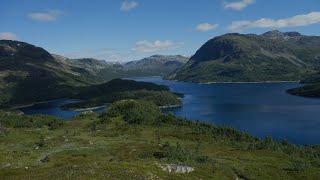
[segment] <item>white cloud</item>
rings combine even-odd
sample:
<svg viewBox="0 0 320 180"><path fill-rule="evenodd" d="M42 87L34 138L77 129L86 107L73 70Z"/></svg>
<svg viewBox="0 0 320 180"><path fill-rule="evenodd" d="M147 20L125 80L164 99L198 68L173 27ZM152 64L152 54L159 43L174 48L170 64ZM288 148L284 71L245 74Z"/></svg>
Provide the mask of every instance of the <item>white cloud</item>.
<svg viewBox="0 0 320 180"><path fill-rule="evenodd" d="M256 1L254 0L240 0L242 1L232 2L225 3L224 7L227 9L230 9L239 11L245 8L249 5L254 3Z"/></svg>
<svg viewBox="0 0 320 180"><path fill-rule="evenodd" d="M129 1L125 0L122 4L120 8L121 11L129 11L133 9L138 7L139 3L135 1Z"/></svg>
<svg viewBox="0 0 320 180"><path fill-rule="evenodd" d="M15 34L11 32L0 32L0 40L19 40L18 36Z"/></svg>
<svg viewBox="0 0 320 180"><path fill-rule="evenodd" d="M320 12L312 12L308 14L298 15L289 18L283 19L276 19L278 20L273 19L263 18L258 20L252 21L239 21L231 22L233 23L229 26L229 30L234 31L240 31L245 29L256 28L281 28L290 27L305 26L320 23Z"/></svg>
<svg viewBox="0 0 320 180"><path fill-rule="evenodd" d="M173 49L178 47L182 44L180 43L175 43L169 40L162 41L158 40L157 40L153 42L148 41L144 40L145 41L138 41L133 49L133 50L146 53L156 52Z"/></svg>
<svg viewBox="0 0 320 180"><path fill-rule="evenodd" d="M46 22L56 21L62 14L63 16L63 13L61 11L57 10L49 10L51 11L37 12L33 12L28 14L28 17L33 20L37 21Z"/></svg>
<svg viewBox="0 0 320 180"><path fill-rule="evenodd" d="M218 27L218 24L213 24L205 23L201 23L203 24L198 24L196 28L197 32L198 31L204 32L212 30Z"/></svg>

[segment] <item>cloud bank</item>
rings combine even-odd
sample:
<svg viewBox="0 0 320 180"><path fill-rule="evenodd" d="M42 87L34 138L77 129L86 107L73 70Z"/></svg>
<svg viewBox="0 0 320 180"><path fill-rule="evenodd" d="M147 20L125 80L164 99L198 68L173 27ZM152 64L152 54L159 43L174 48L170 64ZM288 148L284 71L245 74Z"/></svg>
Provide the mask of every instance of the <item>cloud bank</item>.
<svg viewBox="0 0 320 180"><path fill-rule="evenodd" d="M202 24L198 24L196 28L197 31L205 32L208 31L215 29L218 27L218 24L203 23Z"/></svg>
<svg viewBox="0 0 320 180"><path fill-rule="evenodd" d="M11 32L0 32L0 40L19 40L18 36L15 34Z"/></svg>
<svg viewBox="0 0 320 180"><path fill-rule="evenodd" d="M57 10L49 10L51 11L37 12L33 12L28 14L28 17L33 20L43 22L47 22L56 21L63 13L61 11Z"/></svg>
<svg viewBox="0 0 320 180"><path fill-rule="evenodd" d="M158 40L151 42L146 40L142 40L144 41L138 41L133 49L134 50L140 52L149 53L153 52L157 52L166 50L170 50L176 48L180 46L179 43L175 43L169 40L162 41Z"/></svg>
<svg viewBox="0 0 320 180"><path fill-rule="evenodd" d="M225 3L224 8L229 9L235 10L238 11L242 10L251 4L252 4L256 1L254 0L243 0L241 1L235 2L231 2Z"/></svg>
<svg viewBox="0 0 320 180"><path fill-rule="evenodd" d="M138 7L139 5L139 3L135 1L126 1L128 0L124 1L121 5L120 10L123 11L129 11Z"/></svg>
<svg viewBox="0 0 320 180"><path fill-rule="evenodd" d="M281 28L292 27L305 26L320 23L320 12L311 12L311 13L299 15L283 19L275 19L263 18L253 21L246 21L248 20L242 21L236 21L232 22L228 29L233 32L240 31L247 29L256 28Z"/></svg>

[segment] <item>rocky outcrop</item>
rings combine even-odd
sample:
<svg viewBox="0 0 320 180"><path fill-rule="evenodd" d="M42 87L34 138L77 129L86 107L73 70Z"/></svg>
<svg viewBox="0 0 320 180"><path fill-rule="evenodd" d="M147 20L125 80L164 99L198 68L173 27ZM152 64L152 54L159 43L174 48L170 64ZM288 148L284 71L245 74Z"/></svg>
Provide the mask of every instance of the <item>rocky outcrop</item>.
<svg viewBox="0 0 320 180"><path fill-rule="evenodd" d="M190 173L194 171L194 168L189 166L183 165L172 164L168 164L166 165L160 165L161 169L164 171L171 173L182 173L180 174Z"/></svg>

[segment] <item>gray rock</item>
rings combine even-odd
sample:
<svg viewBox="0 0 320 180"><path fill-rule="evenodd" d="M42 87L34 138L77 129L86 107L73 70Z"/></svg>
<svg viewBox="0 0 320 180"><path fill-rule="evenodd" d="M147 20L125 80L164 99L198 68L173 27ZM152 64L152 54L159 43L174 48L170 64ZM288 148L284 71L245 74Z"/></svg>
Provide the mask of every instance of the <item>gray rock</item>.
<svg viewBox="0 0 320 180"><path fill-rule="evenodd" d="M2 165L2 168L10 168L11 167L11 163L6 163Z"/></svg>
<svg viewBox="0 0 320 180"><path fill-rule="evenodd" d="M166 164L168 165L160 166L164 172L165 171L171 173L183 173L181 174L189 173L194 171L194 168L189 166L182 165L170 164Z"/></svg>
<svg viewBox="0 0 320 180"><path fill-rule="evenodd" d="M47 155L41 159L40 158L40 162L44 163L48 163L49 161L49 156Z"/></svg>

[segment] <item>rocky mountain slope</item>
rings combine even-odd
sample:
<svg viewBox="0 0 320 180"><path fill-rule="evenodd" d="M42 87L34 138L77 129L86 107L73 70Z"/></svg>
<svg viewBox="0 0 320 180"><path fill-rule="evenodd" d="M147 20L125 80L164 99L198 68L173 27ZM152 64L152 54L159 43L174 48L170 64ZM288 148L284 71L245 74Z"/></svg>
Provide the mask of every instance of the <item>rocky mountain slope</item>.
<svg viewBox="0 0 320 180"><path fill-rule="evenodd" d="M155 55L153 56L136 61L132 61L127 63L123 65L125 70L131 72L136 72L139 76L139 74L146 75L151 75L164 76L175 71L180 68L187 62L189 58L180 55L172 56Z"/></svg>
<svg viewBox="0 0 320 180"><path fill-rule="evenodd" d="M250 34L227 34L213 38L204 44L191 58L187 64L175 73L171 74L168 78L184 81L203 82L219 82L226 81L230 82L249 81L294 81L303 79L305 75L313 72L320 67L320 36L306 36L296 32L289 32L271 31L260 35Z"/></svg>

